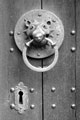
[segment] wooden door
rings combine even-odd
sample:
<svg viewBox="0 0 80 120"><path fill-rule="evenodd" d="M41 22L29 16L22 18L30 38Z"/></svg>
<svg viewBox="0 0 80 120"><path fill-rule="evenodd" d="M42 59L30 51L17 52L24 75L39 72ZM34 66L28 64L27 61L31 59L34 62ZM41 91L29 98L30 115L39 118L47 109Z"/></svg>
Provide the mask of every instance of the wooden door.
<svg viewBox="0 0 80 120"><path fill-rule="evenodd" d="M80 109L79 107L75 108L75 104L79 105L79 77L78 78L76 83L76 75L79 76L79 26L78 18L79 14L79 0L0 0L0 120L53 120L75 120L77 116L78 120L79 118ZM64 26L64 33L65 31L64 41L60 49L59 50L59 58L57 63L55 67L49 71L44 73L38 73L31 70L27 67L25 65L22 59L22 55L15 43L14 40L13 32L17 21L25 12L32 10L33 9L43 9L48 10L52 12L58 16L61 19ZM10 104L14 103L14 93L11 93L10 90L13 87L17 86L20 82L23 82L26 87L27 85L28 91L28 99L29 97L28 109L23 114L19 114L16 110L10 108ZM52 56L42 60L30 59L29 59L32 63L34 65L40 66L49 65L53 60L53 56ZM78 50L77 51L77 56L75 51L76 43L76 35L74 30L78 29L77 39ZM75 92L75 88L77 85L77 95ZM76 26L76 18L77 18L77 24L78 28ZM31 88L34 89L31 93ZM77 6L76 8L76 4L77 2ZM77 13L77 17L76 17L76 13ZM77 115L76 113L77 110Z"/></svg>
<svg viewBox="0 0 80 120"><path fill-rule="evenodd" d="M33 71L32 71L26 67L22 59L22 55L21 53L15 44L13 35L11 33L14 29L17 21L22 14L32 9L40 9L41 7L41 1L39 0L1 0L0 3L0 41L0 120L27 120L25 119L32 120L41 120L42 118L42 78L41 73L37 73ZM14 99L14 93L11 93L10 90L13 87L17 86L20 82L23 82L26 87L27 85L28 89L28 95L29 99L28 110L24 113L26 114L20 114L15 110L10 108L10 106L13 102L14 103L13 97ZM32 60L30 61L34 64L41 65L41 60L37 61L36 60ZM32 94L30 91L31 88L34 88L34 92ZM35 105L33 110L31 107L33 105Z"/></svg>
<svg viewBox="0 0 80 120"><path fill-rule="evenodd" d="M76 0L76 114L77 120L79 120L80 118L80 74L79 76L80 72L80 34L79 36L80 32L80 20L79 22L80 16L80 6L79 8L80 4L80 1L78 0Z"/></svg>
<svg viewBox="0 0 80 120"><path fill-rule="evenodd" d="M75 47L75 35L72 35L71 32L73 30L75 30L75 1L73 0L43 0L43 9L47 9L53 12L62 20L64 27L65 35L63 44L59 50L59 58L57 63L55 67L51 70L45 73L43 73L43 81L44 105L44 119L49 120L75 120L75 109L72 109L71 106L73 104L75 104L75 92L71 92L71 88L74 87L75 87L75 52L72 52L71 49L73 47ZM43 65L47 65L51 63L53 59L53 55L52 57L47 59L43 60ZM55 90L53 93L51 90L54 86Z"/></svg>

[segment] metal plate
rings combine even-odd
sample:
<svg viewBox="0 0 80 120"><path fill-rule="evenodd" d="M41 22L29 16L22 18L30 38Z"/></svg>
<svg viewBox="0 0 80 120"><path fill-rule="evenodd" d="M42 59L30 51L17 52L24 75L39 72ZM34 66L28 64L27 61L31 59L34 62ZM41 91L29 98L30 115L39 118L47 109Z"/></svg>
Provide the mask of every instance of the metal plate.
<svg viewBox="0 0 80 120"><path fill-rule="evenodd" d="M64 28L62 23L60 19L53 13L49 11L44 10L40 10L40 9L38 10L32 10L28 12L27 12L23 15L21 17L18 21L15 27L14 36L17 47L22 51L26 42L30 41L29 40L25 34L24 31L27 29L29 30L27 31L32 31L30 30L31 28L31 26L33 26L35 21L37 21L41 23L43 23L42 29L44 30L42 31L46 31L50 30L52 31L50 35L50 36L47 37L49 38L53 41L57 43L56 44L58 47L58 49L61 45L63 41L64 37ZM44 58L49 56L53 54L54 52L54 51L51 46L52 45L46 45L45 47L41 48L36 48L32 47L32 48L28 50L28 56L34 58ZM30 21L30 26L27 28L26 29L25 26L25 20L27 25L28 22L28 26ZM32 29L33 31L34 29L34 28ZM44 27L45 26L47 27Z"/></svg>
<svg viewBox="0 0 80 120"><path fill-rule="evenodd" d="M24 86L23 82L21 82L18 84L19 85L15 87L15 109L20 113L24 113L24 110L25 112L28 108L29 99L28 94L28 87L26 86ZM21 104L19 98L20 100L20 94L19 96L20 91L23 95L21 95L22 97L22 102Z"/></svg>

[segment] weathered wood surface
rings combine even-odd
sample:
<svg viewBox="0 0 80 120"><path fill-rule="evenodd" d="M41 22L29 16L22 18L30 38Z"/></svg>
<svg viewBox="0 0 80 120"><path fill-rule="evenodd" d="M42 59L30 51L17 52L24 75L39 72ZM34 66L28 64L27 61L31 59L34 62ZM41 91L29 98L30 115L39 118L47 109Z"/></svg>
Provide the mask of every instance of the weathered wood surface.
<svg viewBox="0 0 80 120"><path fill-rule="evenodd" d="M41 120L42 118L42 78L41 73L37 73L32 71L26 67L22 59L22 55L20 51L18 49L14 42L14 38L11 36L9 36L9 31L14 29L15 26L17 21L22 14L32 9L41 8L41 1L39 0L0 0L0 120L37 120ZM25 114L21 115L16 112L18 111L12 110L10 109L10 105L12 102L12 100L10 90L11 87L15 87L19 82L23 82L25 86L27 86L29 90L31 87L35 89L34 93L29 93L29 107ZM37 65L41 65L41 61L31 60L32 63ZM35 104L35 108L32 110L31 111L30 106L31 104ZM14 48L14 52L10 53L10 48L12 47Z"/></svg>
<svg viewBox="0 0 80 120"><path fill-rule="evenodd" d="M77 120L79 120L80 118L80 1L78 0L76 0L76 114Z"/></svg>
<svg viewBox="0 0 80 120"><path fill-rule="evenodd" d="M63 44L59 50L59 58L57 63L55 67L51 70L45 73L43 73L43 77L44 99L44 119L47 120L75 120L75 110L73 109L71 109L71 104L75 103L75 92L71 93L71 87L75 86L75 52L72 53L71 51L71 47L74 46L75 46L75 35L73 36L70 34L72 29L75 29L75 7L74 0L43 0L43 9L49 10L53 12L62 20L64 27L65 35ZM44 65L47 65L51 63L53 59L53 57L46 59L43 62ZM51 90L52 86L56 88L55 92L52 93ZM51 106L52 104L56 104L56 108L52 109Z"/></svg>

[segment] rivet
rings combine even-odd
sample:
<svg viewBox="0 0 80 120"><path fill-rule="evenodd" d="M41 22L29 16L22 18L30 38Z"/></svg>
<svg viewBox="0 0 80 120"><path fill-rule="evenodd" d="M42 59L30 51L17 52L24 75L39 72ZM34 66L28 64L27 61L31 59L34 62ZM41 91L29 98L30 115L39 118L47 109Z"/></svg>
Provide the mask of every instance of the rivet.
<svg viewBox="0 0 80 120"><path fill-rule="evenodd" d="M23 20L26 21L26 19Z"/></svg>
<svg viewBox="0 0 80 120"><path fill-rule="evenodd" d="M37 56L40 56L40 53L37 53Z"/></svg>
<svg viewBox="0 0 80 120"><path fill-rule="evenodd" d="M10 52L13 52L14 50L14 48L10 48Z"/></svg>
<svg viewBox="0 0 80 120"><path fill-rule="evenodd" d="M55 92L55 89L57 88L53 87L51 88L51 92Z"/></svg>
<svg viewBox="0 0 80 120"><path fill-rule="evenodd" d="M12 36L14 33L15 32L11 31L8 33Z"/></svg>
<svg viewBox="0 0 80 120"><path fill-rule="evenodd" d="M18 32L17 35L20 35L20 32Z"/></svg>
<svg viewBox="0 0 80 120"><path fill-rule="evenodd" d="M71 107L73 109L75 109L76 105L74 104L72 104Z"/></svg>
<svg viewBox="0 0 80 120"><path fill-rule="evenodd" d="M71 92L75 92L75 87L72 87L71 90Z"/></svg>
<svg viewBox="0 0 80 120"><path fill-rule="evenodd" d="M14 92L15 89L12 87L10 90L10 92Z"/></svg>
<svg viewBox="0 0 80 120"><path fill-rule="evenodd" d="M56 20L52 20L52 22L56 22Z"/></svg>
<svg viewBox="0 0 80 120"><path fill-rule="evenodd" d="M71 50L73 52L75 52L76 48L74 47L72 47Z"/></svg>
<svg viewBox="0 0 80 120"><path fill-rule="evenodd" d="M39 12L38 16L41 17L42 16Z"/></svg>
<svg viewBox="0 0 80 120"><path fill-rule="evenodd" d="M35 105L33 104L29 107L32 109L34 109Z"/></svg>
<svg viewBox="0 0 80 120"><path fill-rule="evenodd" d="M11 109L14 109L15 107L16 106L12 103L10 106Z"/></svg>
<svg viewBox="0 0 80 120"><path fill-rule="evenodd" d="M34 88L31 88L30 91L32 94L34 92Z"/></svg>
<svg viewBox="0 0 80 120"><path fill-rule="evenodd" d="M75 35L75 30L72 30L71 33L71 35Z"/></svg>
<svg viewBox="0 0 80 120"><path fill-rule="evenodd" d="M51 106L53 109L56 108L56 104L52 104L52 106Z"/></svg>

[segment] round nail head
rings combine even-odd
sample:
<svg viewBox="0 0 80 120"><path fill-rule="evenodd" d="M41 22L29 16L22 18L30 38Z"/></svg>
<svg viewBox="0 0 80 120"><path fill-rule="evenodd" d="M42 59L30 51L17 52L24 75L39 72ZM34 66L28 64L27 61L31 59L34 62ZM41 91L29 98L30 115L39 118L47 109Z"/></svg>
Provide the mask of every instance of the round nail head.
<svg viewBox="0 0 80 120"><path fill-rule="evenodd" d="M14 109L15 107L16 106L12 103L10 106L11 109Z"/></svg>
<svg viewBox="0 0 80 120"><path fill-rule="evenodd" d="M9 34L12 35L15 33L12 31L11 30Z"/></svg>
<svg viewBox="0 0 80 120"><path fill-rule="evenodd" d="M40 53L37 53L37 56L40 56Z"/></svg>
<svg viewBox="0 0 80 120"><path fill-rule="evenodd" d="M23 20L26 21L26 19Z"/></svg>
<svg viewBox="0 0 80 120"><path fill-rule="evenodd" d="M73 52L75 52L76 48L74 47L72 47L71 50Z"/></svg>
<svg viewBox="0 0 80 120"><path fill-rule="evenodd" d="M18 32L17 35L20 35L20 32Z"/></svg>
<svg viewBox="0 0 80 120"><path fill-rule="evenodd" d="M72 87L71 90L71 92L75 92L75 87Z"/></svg>
<svg viewBox="0 0 80 120"><path fill-rule="evenodd" d="M10 90L11 92L15 92L13 91L16 89L12 88Z"/></svg>
<svg viewBox="0 0 80 120"><path fill-rule="evenodd" d="M13 52L14 50L14 48L10 48L10 52Z"/></svg>
<svg viewBox="0 0 80 120"><path fill-rule="evenodd" d="M51 107L54 109L56 107L55 103L54 105L53 103Z"/></svg>
<svg viewBox="0 0 80 120"><path fill-rule="evenodd" d="M75 35L75 30L72 30L71 33L73 35Z"/></svg>
<svg viewBox="0 0 80 120"><path fill-rule="evenodd" d="M31 88L30 91L32 94L34 92L34 88Z"/></svg>
<svg viewBox="0 0 80 120"><path fill-rule="evenodd" d="M76 105L74 103L73 105L72 103L71 108L74 109Z"/></svg>
<svg viewBox="0 0 80 120"><path fill-rule="evenodd" d="M52 86L51 92L55 92L55 89L57 88L53 87Z"/></svg>
<svg viewBox="0 0 80 120"><path fill-rule="evenodd" d="M34 109L35 105L33 104L29 107L32 109Z"/></svg>

